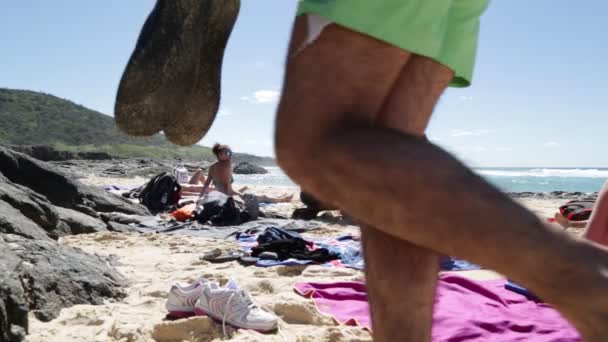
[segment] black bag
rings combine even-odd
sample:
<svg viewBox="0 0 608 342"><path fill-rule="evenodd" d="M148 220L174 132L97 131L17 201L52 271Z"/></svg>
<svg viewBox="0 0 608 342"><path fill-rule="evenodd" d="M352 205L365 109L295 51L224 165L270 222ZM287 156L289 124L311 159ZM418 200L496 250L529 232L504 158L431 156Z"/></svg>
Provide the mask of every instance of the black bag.
<svg viewBox="0 0 608 342"><path fill-rule="evenodd" d="M574 200L567 203L559 208L560 213L570 221L583 221L588 220L592 212L595 202L591 200L585 200L577 201L579 200Z"/></svg>
<svg viewBox="0 0 608 342"><path fill-rule="evenodd" d="M175 177L167 172L163 172L150 180L138 194L139 201L150 210L151 213L155 214L164 211L170 207L175 205L179 202L181 188Z"/></svg>
<svg viewBox="0 0 608 342"><path fill-rule="evenodd" d="M213 225L218 226L225 226L238 225L245 222L253 220L257 218L257 213L252 212L254 209L251 205L250 208L239 202L235 201L235 199L217 191L212 191L199 201L195 216L198 221L204 224L209 222Z"/></svg>

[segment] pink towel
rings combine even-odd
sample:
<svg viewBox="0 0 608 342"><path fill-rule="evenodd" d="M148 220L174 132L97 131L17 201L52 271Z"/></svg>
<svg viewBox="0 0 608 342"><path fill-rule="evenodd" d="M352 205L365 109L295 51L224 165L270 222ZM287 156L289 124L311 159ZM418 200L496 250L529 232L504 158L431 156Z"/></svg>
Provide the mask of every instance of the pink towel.
<svg viewBox="0 0 608 342"><path fill-rule="evenodd" d="M477 281L450 274L445 274L440 276L435 303L433 322L432 341L505 341L566 342L583 341L576 330L555 310L547 304L532 301L523 296L505 289L505 280ZM321 313L330 315L340 324L361 326L371 330L371 322L365 284L358 282L338 282L325 284L317 283L297 283L294 287L299 294L313 299L317 308Z"/></svg>

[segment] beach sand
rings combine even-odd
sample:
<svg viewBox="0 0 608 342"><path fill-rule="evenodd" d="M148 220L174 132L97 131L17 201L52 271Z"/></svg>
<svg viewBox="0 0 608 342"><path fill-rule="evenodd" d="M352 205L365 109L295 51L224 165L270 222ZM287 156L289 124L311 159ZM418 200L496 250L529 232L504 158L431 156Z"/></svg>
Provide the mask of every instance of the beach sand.
<svg viewBox="0 0 608 342"><path fill-rule="evenodd" d="M156 234L126 234L106 232L93 234L70 236L61 239L59 243L80 248L87 252L114 256L115 266L129 281L126 298L118 302L108 302L100 306L80 305L62 310L58 318L48 323L40 322L31 314L28 341L216 341L224 340L237 341L371 341L371 335L363 328L337 325L330 317L319 314L311 301L294 293L293 286L296 282L306 281L323 282L363 280L363 273L353 269L315 266L299 267L245 267L235 262L212 264L200 259L204 252L217 248L238 249L232 241L183 236L172 236ZM206 317L196 317L174 321L165 321L166 310L164 306L168 289L174 282L189 283L202 276L216 279L223 283L233 278L243 288L249 291L258 303L279 316L279 332L264 335L253 331L228 329L228 336L223 335L221 324L216 323ZM564 200L520 199L522 203L543 218L549 217ZM322 228L304 236L335 236L347 234L358 234L358 227L326 223ZM141 180L96 178L82 180L90 185L113 184L134 185ZM278 195L291 191L297 195L297 189L251 186L252 190L268 195ZM458 272L479 279L492 279L500 276L492 272L484 271ZM272 210L289 215L299 202L273 205Z"/></svg>

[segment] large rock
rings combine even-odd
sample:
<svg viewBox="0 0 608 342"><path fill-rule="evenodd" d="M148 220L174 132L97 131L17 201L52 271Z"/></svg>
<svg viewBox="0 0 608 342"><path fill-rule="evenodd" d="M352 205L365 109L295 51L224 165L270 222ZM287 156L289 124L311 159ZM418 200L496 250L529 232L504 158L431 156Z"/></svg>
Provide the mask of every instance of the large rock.
<svg viewBox="0 0 608 342"><path fill-rule="evenodd" d="M19 285L28 307L39 320L46 322L57 317L61 309L79 304L91 304L98 305L109 299L119 299L126 296L122 288L126 280L116 271L108 266L109 260L95 255L86 254L82 250L66 246L62 246L51 240L33 240L10 234L0 235L0 251L3 257L0 261L0 267L5 269L2 274L15 275L19 280L18 284L12 283L10 293L19 298ZM16 302L3 294L0 302ZM20 262L14 263L16 257ZM16 303L22 303L17 299ZM2 320L0 316L0 325Z"/></svg>
<svg viewBox="0 0 608 342"><path fill-rule="evenodd" d="M56 207L59 217L60 221L64 222L69 228L69 230L72 235L92 233L106 231L108 230L106 224L102 221L98 219L74 210L60 207Z"/></svg>
<svg viewBox="0 0 608 342"><path fill-rule="evenodd" d="M268 173L268 170L260 166L252 164L248 162L243 162L234 167L233 172L236 174L264 174Z"/></svg>
<svg viewBox="0 0 608 342"><path fill-rule="evenodd" d="M44 196L55 205L76 210L83 211L83 206L91 208L98 212L121 212L129 214L144 215L150 214L146 208L100 189L84 185L59 171L57 167L35 159L23 154L0 147L0 172L11 181L22 185Z"/></svg>
<svg viewBox="0 0 608 342"><path fill-rule="evenodd" d="M0 255L2 255L0 262L0 341L5 341L10 342L23 340L28 329L28 306L22 285L18 275L15 271L18 268L21 261L9 248L5 243L0 243Z"/></svg>
<svg viewBox="0 0 608 342"><path fill-rule="evenodd" d="M50 240L48 233L34 222L3 200L0 200L0 233L9 234L15 234L30 239Z"/></svg>
<svg viewBox="0 0 608 342"><path fill-rule="evenodd" d="M51 235L57 235L54 231L56 230L58 222L58 217L54 206L43 196L23 186L13 183L0 173L0 199L19 211L23 215L41 227Z"/></svg>
<svg viewBox="0 0 608 342"><path fill-rule="evenodd" d="M108 222L107 223L107 229L114 232L127 233L139 233L139 231L134 227L120 223L110 221Z"/></svg>

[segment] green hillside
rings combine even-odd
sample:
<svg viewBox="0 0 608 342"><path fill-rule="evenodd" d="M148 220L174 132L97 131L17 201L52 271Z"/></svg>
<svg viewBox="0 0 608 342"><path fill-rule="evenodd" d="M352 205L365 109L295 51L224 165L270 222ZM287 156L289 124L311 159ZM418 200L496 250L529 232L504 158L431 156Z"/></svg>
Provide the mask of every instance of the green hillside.
<svg viewBox="0 0 608 342"><path fill-rule="evenodd" d="M61 143L69 145L88 145L119 144L123 143L141 145L168 146L163 137L159 135L150 138L138 139L128 137L118 131L114 124L113 118L69 101L47 94L23 90L13 90L0 88L0 139L12 144L48 144Z"/></svg>
<svg viewBox="0 0 608 342"><path fill-rule="evenodd" d="M0 88L0 143L16 145L50 145L59 150L65 150L73 152L86 152L97 151L120 157L167 158L180 158L204 160L212 160L213 156L209 148L200 146L188 147L179 147L170 143L160 134L147 138L135 138L129 137L119 131L116 127L112 117L90 109L67 100L51 95L38 92ZM252 159L262 164L273 164L273 160L269 158L261 158L244 154L235 154L235 159L244 160Z"/></svg>

